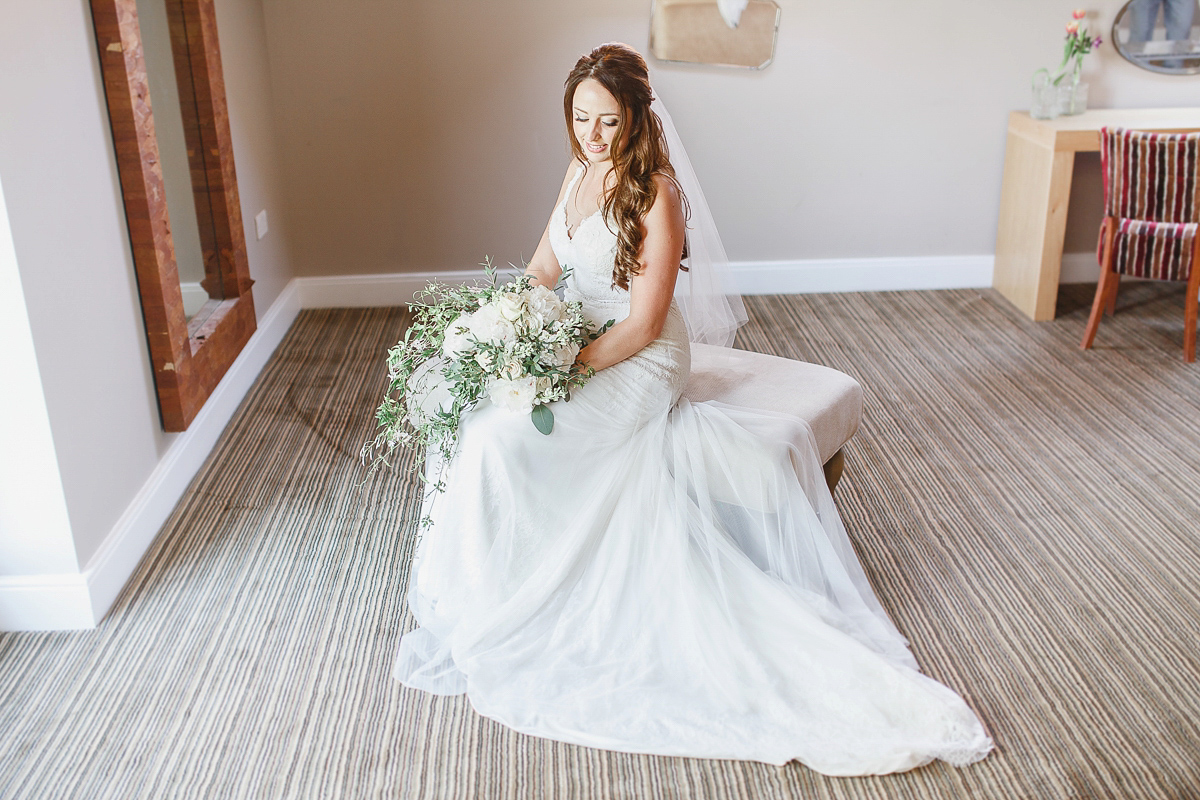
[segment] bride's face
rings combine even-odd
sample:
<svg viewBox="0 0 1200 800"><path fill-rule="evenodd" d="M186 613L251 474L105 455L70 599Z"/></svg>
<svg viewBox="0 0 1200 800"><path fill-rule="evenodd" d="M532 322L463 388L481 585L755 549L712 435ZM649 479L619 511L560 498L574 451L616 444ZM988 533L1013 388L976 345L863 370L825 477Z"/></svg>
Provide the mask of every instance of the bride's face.
<svg viewBox="0 0 1200 800"><path fill-rule="evenodd" d="M587 159L594 164L611 159L611 151L620 119L620 109L617 99L596 80L589 78L582 81L576 88L573 100L573 133Z"/></svg>

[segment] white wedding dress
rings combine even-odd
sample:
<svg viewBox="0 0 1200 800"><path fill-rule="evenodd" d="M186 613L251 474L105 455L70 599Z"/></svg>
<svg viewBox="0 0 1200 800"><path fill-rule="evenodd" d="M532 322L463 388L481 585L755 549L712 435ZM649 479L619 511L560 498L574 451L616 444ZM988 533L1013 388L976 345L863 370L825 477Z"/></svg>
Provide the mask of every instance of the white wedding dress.
<svg viewBox="0 0 1200 800"><path fill-rule="evenodd" d="M870 589L836 512L805 422L712 403L690 403L680 397L689 373L689 346L683 318L674 303L660 338L633 356L598 373L567 402L556 402L553 434L541 435L528 418L485 403L464 416L457 453L449 464L429 464L445 481L444 493L430 493L425 509L434 524L423 533L411 573L408 602L420 627L402 636L393 674L408 686L439 694L466 693L477 712L527 734L599 748L629 752L784 763L794 759L830 775L879 774L909 769L938 758L961 766L985 757L992 745L979 720L955 692L918 672L915 661ZM564 203L555 209L549 238L560 263L571 269L567 292L597 325L628 315L629 293L610 286L617 239L600 214L585 219L569 238Z"/></svg>

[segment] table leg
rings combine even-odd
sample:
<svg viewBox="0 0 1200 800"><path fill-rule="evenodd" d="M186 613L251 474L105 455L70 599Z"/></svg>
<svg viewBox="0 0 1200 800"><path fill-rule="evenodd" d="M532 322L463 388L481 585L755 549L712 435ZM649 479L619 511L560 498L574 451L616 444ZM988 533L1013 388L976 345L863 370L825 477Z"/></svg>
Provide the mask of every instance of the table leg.
<svg viewBox="0 0 1200 800"><path fill-rule="evenodd" d="M1010 131L1007 140L994 270L993 286L1030 318L1040 321L1054 319L1070 189L1075 155L1073 151L1055 151L1052 142L1038 142Z"/></svg>

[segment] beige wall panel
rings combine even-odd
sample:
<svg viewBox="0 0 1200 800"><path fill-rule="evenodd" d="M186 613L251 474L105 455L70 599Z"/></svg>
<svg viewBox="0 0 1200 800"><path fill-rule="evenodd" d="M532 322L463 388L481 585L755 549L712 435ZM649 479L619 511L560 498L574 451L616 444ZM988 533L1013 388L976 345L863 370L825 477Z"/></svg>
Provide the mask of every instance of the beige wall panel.
<svg viewBox="0 0 1200 800"><path fill-rule="evenodd" d="M821 2L784 0L776 61L762 72L650 63L696 165L733 260L988 254L994 249L1008 111L1028 106L1030 74L1040 66L1055 66L1070 8L1032 0L1000 0L967 4L942 0ZM468 268L488 254L507 261L530 255L548 216L567 158L560 110L561 83L577 55L603 41L620 40L646 50L650 4L647 0L491 2L487 0L363 0L339 5L316 0L263 0L290 205L295 215L298 268L306 275ZM1093 105L1165 107L1195 104L1195 83L1139 71L1105 45L1087 60ZM1068 250L1092 247L1100 199L1092 206L1075 201L1068 227ZM1098 161L1084 158L1075 185L1095 188ZM1105 3L1096 27L1105 35L1120 2Z"/></svg>

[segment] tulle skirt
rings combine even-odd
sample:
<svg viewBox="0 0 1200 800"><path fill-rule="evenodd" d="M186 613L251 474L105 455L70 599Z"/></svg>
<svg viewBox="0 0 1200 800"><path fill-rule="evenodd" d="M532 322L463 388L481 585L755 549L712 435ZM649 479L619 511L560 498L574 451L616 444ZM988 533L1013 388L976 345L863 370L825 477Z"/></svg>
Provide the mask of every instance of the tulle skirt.
<svg viewBox="0 0 1200 800"><path fill-rule="evenodd" d="M422 535L410 580L408 602L420 627L401 637L394 676L408 686L439 694L466 693L477 712L527 734L616 751L785 763L793 759L830 775L879 774L909 769L939 758L961 766L984 757L992 745L979 720L955 692L920 673L905 641L880 606L855 556L827 487L810 430L802 420L714 403L692 403L678 398L686 372L686 345L667 341L600 373L569 402L555 403L555 431L545 437L523 416L484 403L465 417L456 454L449 464L429 463L446 487L425 501L432 524Z"/></svg>

